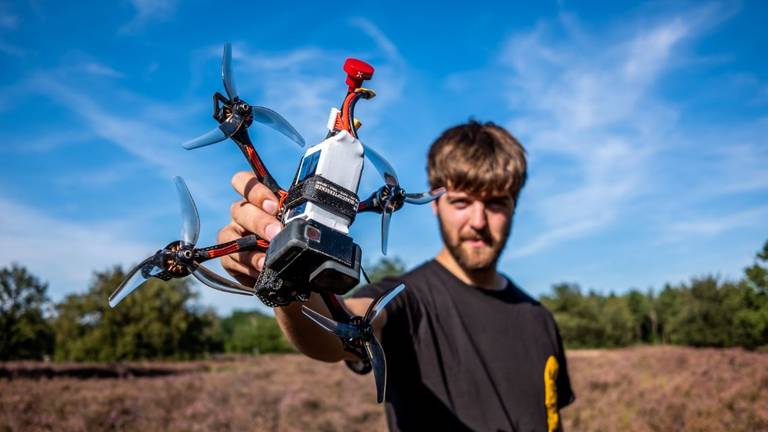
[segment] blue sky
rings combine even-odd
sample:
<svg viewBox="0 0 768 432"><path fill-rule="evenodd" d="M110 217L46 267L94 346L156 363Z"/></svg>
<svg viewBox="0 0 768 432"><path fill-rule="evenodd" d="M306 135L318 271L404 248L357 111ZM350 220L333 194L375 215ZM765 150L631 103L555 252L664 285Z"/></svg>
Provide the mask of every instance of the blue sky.
<svg viewBox="0 0 768 432"><path fill-rule="evenodd" d="M189 152L179 144L215 126L210 116L212 92L222 90L218 74L222 43L233 42L235 77L243 99L281 111L311 143L322 139L329 107L338 106L345 90L341 66L347 56L363 58L377 69L371 84L379 97L358 104L362 140L390 159L408 190L426 188L425 157L429 144L443 129L473 117L507 126L529 150L530 171L509 244L500 264L502 270L535 296L548 291L553 282L570 281L601 292L654 288L708 272L736 279L768 237L768 75L768 9L763 2L625 2L475 3L425 2L360 4L346 2L245 4L227 9L201 1L137 0L110 3L19 1L0 4L0 266L18 261L49 282L52 299L85 290L94 270L135 263L178 236L179 218L172 176L184 176L201 211L201 244L209 244L229 218L229 205L236 197L228 182L233 173L248 166L232 142ZM394 216L389 252L414 266L436 254L441 243L430 208L409 207ZM289 182L301 152L277 133L256 126L250 129L261 154L283 185ZM352 228L369 262L379 259L378 218L363 214ZM258 301L201 289L200 303L225 313L234 308L256 308ZM366 195L380 184L374 172L365 171L359 194Z"/></svg>

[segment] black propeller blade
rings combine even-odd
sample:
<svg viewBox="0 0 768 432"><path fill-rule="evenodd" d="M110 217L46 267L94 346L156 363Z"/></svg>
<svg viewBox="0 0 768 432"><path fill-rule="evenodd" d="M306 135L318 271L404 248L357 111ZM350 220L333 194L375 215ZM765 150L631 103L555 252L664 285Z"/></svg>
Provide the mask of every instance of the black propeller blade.
<svg viewBox="0 0 768 432"><path fill-rule="evenodd" d="M393 167L383 157L370 147L364 146L365 154L384 179L385 185L359 204L357 212L373 211L382 214L381 228L382 252L385 256L387 252L389 226L392 213L400 209L406 203L419 205L428 203L445 193L445 188L440 188L430 191L419 193L406 193L399 183L397 175Z"/></svg>
<svg viewBox="0 0 768 432"><path fill-rule="evenodd" d="M372 324L390 302L405 289L405 285L401 284L383 294L373 301L363 317L354 317L350 323L339 323L303 305L302 312L321 327L327 331L339 337L346 343L362 347L365 351L373 369L377 391L377 400L380 404L385 398L387 368L385 355L380 343L374 333Z"/></svg>
<svg viewBox="0 0 768 432"><path fill-rule="evenodd" d="M234 81L232 71L232 65L231 43L225 43L222 58L221 76L227 99L217 93L215 97L217 105L220 101L224 106L223 114L220 118L216 107L214 116L220 121L220 126L205 134L182 144L185 149L195 149L223 141L231 137L243 127L247 128L254 120L279 132L303 148L305 140L297 130L284 118L276 112L267 108L258 106L251 106L239 98Z"/></svg>

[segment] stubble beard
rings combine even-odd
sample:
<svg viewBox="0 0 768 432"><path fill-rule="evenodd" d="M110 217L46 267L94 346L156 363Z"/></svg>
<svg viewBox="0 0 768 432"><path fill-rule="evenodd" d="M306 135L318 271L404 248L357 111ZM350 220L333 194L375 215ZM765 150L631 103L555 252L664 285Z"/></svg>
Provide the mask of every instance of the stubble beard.
<svg viewBox="0 0 768 432"><path fill-rule="evenodd" d="M491 270L495 270L498 260L506 245L511 229L511 219L498 239L494 239L492 235L487 228L481 232L473 232L472 237L463 236L460 232L457 239L451 238L450 234L446 232L442 221L438 217L442 239L447 249L454 259L465 272L470 273L482 273ZM480 238L487 246L480 249L470 247L463 242L471 238Z"/></svg>

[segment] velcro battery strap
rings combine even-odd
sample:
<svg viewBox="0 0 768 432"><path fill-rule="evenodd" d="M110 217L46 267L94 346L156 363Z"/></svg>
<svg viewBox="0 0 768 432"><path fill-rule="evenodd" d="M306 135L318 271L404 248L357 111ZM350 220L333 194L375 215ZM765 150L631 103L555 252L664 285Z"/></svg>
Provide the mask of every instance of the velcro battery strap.
<svg viewBox="0 0 768 432"><path fill-rule="evenodd" d="M290 209L308 201L315 203L324 209L346 217L354 222L359 203L359 199L355 193L337 184L318 175L315 175L295 185L289 190L288 195L285 201L285 208Z"/></svg>

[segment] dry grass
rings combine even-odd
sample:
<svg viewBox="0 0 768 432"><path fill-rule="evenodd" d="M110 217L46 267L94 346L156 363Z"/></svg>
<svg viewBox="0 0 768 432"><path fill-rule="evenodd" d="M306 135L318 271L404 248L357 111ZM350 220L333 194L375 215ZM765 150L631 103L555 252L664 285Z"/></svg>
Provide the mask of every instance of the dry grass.
<svg viewBox="0 0 768 432"><path fill-rule="evenodd" d="M166 430L372 431L386 429L382 409L375 402L372 378L355 376L342 365L314 362L297 355L266 355L260 357L188 363L155 363L120 365L55 365L20 363L7 364L0 366L0 431L53 430L60 431L139 430L143 432ZM566 429L570 431L768 430L768 355L734 350L695 349L672 347L650 347L618 350L569 350L569 366L578 400L563 412ZM34 373L47 368L47 373Z"/></svg>
<svg viewBox="0 0 768 432"><path fill-rule="evenodd" d="M738 349L698 349L675 347L641 347L616 350L576 350L568 352L569 368L578 400L564 411L566 431L612 431L616 430L649 431L768 431L768 354L748 352Z"/></svg>

